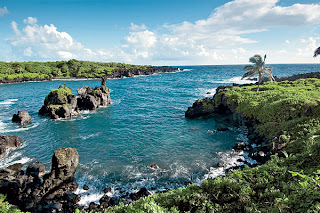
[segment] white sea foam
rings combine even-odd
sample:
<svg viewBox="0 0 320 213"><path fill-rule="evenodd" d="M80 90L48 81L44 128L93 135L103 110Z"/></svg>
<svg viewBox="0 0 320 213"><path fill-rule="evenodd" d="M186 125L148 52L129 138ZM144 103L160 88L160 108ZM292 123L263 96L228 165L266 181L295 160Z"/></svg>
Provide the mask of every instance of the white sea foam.
<svg viewBox="0 0 320 213"><path fill-rule="evenodd" d="M98 203L98 202L102 197L104 194L100 192L96 193L88 194L90 193L84 194L80 194L81 196L81 198L79 202L78 203L79 205L90 206L88 205L92 202ZM77 195L77 192L76 193Z"/></svg>
<svg viewBox="0 0 320 213"><path fill-rule="evenodd" d="M98 136L102 133L99 132L97 133L84 136L80 136L81 139L86 140L86 139Z"/></svg>
<svg viewBox="0 0 320 213"><path fill-rule="evenodd" d="M0 119L0 131L3 129L5 129L6 125L7 124L3 123Z"/></svg>
<svg viewBox="0 0 320 213"><path fill-rule="evenodd" d="M242 77L240 76L236 76L238 77L233 77L229 79L224 80L210 81L212 83L229 83L244 84L248 84L255 83L258 81L254 80L251 80L247 78L246 78L242 80L241 81Z"/></svg>
<svg viewBox="0 0 320 213"><path fill-rule="evenodd" d="M22 131L26 131L30 129L36 128L39 124L40 123L36 123L31 125L27 127L20 127L13 129L7 129L1 128L1 121L0 123L0 132L3 133L18 132Z"/></svg>
<svg viewBox="0 0 320 213"><path fill-rule="evenodd" d="M33 160L32 159L32 158L27 157L23 156L22 151L17 151L11 152L11 150L9 149L6 157L5 157L0 160L0 168L2 169L8 167L10 165L17 163L25 164Z"/></svg>
<svg viewBox="0 0 320 213"><path fill-rule="evenodd" d="M0 101L0 105L11 105L15 103L15 102L19 100L17 99L6 99L8 100Z"/></svg>
<svg viewBox="0 0 320 213"><path fill-rule="evenodd" d="M225 169L227 169L236 166L242 165L243 163L238 161L240 158L242 162L243 160L244 162L245 158L243 155L244 154L241 150L241 152L236 152L233 150L225 152L219 152L217 153L221 160L224 167L217 167L219 168L214 167L210 167L210 168L207 174L204 175L204 179L213 178L215 178L219 176L224 176L225 174Z"/></svg>

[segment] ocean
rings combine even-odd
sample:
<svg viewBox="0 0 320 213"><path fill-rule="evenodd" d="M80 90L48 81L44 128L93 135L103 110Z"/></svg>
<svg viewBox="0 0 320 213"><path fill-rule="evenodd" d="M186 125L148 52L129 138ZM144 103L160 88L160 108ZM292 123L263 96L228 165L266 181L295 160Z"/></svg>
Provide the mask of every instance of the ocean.
<svg viewBox="0 0 320 213"><path fill-rule="evenodd" d="M52 90L65 83L76 95L76 89L86 85L93 87L100 85L100 80L58 80L43 82L31 82L0 85L0 135L17 135L23 139L23 146L15 150L11 150L6 158L0 160L0 168L4 168L14 163L22 163L26 166L35 159L46 164L46 169L50 171L52 153L57 149L63 147L74 147L78 150L80 157L80 162L75 176L79 185L78 193L82 195L81 204L88 204L93 201L98 201L103 194L103 188L111 188L110 196L117 196L138 191L142 186L153 192L163 191L185 186L190 183L201 184L202 180L224 174L223 168L216 168L217 163L222 163L229 167L240 163L236 159L247 158L245 154L232 151L232 147L237 141L247 141L245 128L225 121L222 117L216 116L211 118L190 120L184 117L185 112L195 100L213 96L217 87L223 85L250 83L255 82L250 80L240 80L243 73L243 65L219 66L180 66L184 71L173 73L162 73L149 76L138 76L133 78L109 79L107 85L111 92L112 105L94 111L85 111L76 118L69 120L52 120L38 114L46 95ZM320 71L320 64L274 65L274 75L281 77L304 73ZM21 127L11 121L12 115L19 110L27 110L32 118L32 125ZM229 131L219 132L215 129L229 126ZM160 167L156 170L152 169L147 166L154 163ZM81 190L84 184L89 185L90 191Z"/></svg>

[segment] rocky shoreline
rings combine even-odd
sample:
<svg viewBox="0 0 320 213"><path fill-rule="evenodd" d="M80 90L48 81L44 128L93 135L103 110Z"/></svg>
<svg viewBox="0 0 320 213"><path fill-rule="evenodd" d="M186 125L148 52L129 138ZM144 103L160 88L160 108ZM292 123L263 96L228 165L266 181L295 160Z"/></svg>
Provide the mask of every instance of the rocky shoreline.
<svg viewBox="0 0 320 213"><path fill-rule="evenodd" d="M126 77L133 77L143 75L152 75L157 73L161 73L176 72L183 70L182 69L174 67L164 66L160 66L162 67L149 67L145 69L133 69L121 68L113 70L111 74L107 74L106 77L110 79L118 79ZM53 77L43 78L43 79L38 77L34 78L29 78L25 77L23 78L7 79L9 78L0 79L0 84L17 83L33 81L49 81L57 79L62 79L60 78L51 78ZM96 79L94 78L82 78L72 77L70 78L63 78L63 80L68 79Z"/></svg>

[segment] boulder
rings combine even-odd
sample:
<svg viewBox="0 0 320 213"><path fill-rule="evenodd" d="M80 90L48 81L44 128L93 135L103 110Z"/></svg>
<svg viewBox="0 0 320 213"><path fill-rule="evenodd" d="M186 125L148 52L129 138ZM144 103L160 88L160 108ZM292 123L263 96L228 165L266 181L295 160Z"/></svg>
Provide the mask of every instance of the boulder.
<svg viewBox="0 0 320 213"><path fill-rule="evenodd" d="M157 164L153 163L154 164L149 164L148 167L152 169L156 169L155 170L159 169L159 166Z"/></svg>
<svg viewBox="0 0 320 213"><path fill-rule="evenodd" d="M215 102L214 99L208 98L204 98L206 99L200 99L193 103L192 107L187 108L189 109L185 112L185 117L190 118L195 118L206 115L209 115L216 112Z"/></svg>
<svg viewBox="0 0 320 213"><path fill-rule="evenodd" d="M51 173L54 177L59 179L64 180L71 178L74 174L77 168L79 161L79 155L76 149L74 148L60 148L54 152L54 154L52 158L52 166Z"/></svg>
<svg viewBox="0 0 320 213"><path fill-rule="evenodd" d="M19 111L18 112L18 113L13 115L12 120L12 122L14 122L18 123L23 126L24 126L30 123L31 121L31 117L27 111L23 110Z"/></svg>
<svg viewBox="0 0 320 213"><path fill-rule="evenodd" d="M0 158L4 157L8 149L13 148L17 148L21 146L22 144L22 139L17 136L0 136Z"/></svg>
<svg viewBox="0 0 320 213"><path fill-rule="evenodd" d="M247 146L245 142L241 141L242 142L237 142L233 148L235 151L246 151L247 150Z"/></svg>
<svg viewBox="0 0 320 213"><path fill-rule="evenodd" d="M142 188L136 193L132 193L129 195L130 199L134 200L133 201L137 200L142 197L149 196L151 194L146 188Z"/></svg>

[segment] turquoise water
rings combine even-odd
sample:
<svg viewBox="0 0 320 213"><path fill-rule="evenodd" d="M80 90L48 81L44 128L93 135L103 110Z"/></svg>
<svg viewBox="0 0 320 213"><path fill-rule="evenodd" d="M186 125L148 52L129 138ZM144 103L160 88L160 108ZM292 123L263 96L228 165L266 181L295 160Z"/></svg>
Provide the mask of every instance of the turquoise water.
<svg viewBox="0 0 320 213"><path fill-rule="evenodd" d="M9 135L17 135L24 140L24 146L9 153L8 157L0 162L1 169L12 163L20 162L27 164L35 158L45 164L50 171L51 156L56 149L63 147L76 147L80 155L80 163L76 173L76 177L80 187L86 184L91 188L90 195L83 194L82 203L97 200L101 195L104 188L110 187L115 195L138 189L144 186L153 191L179 187L191 182L198 183L205 178L222 173L214 169L215 165L219 162L232 164L239 155L231 151L233 144L240 140L245 140L245 130L226 122L221 118L187 120L184 116L186 110L196 99L213 96L215 89L220 85L229 85L233 83L247 83L251 81L240 81L244 66L235 66L194 66L182 67L186 71L174 73L167 73L129 78L108 80L107 85L111 90L112 105L93 112L85 112L75 119L69 120L51 120L37 114L43 103L45 96L53 89L66 82L76 94L76 89L86 85L93 87L100 85L100 80L53 81L47 82L34 82L0 85L0 134ZM274 65L274 74L279 77L302 73L320 71L320 65ZM32 124L24 128L19 127L11 122L12 115L22 109L28 111L32 118ZM214 132L215 129L227 125L231 127L230 131L222 132ZM161 169L153 170L147 166L155 162Z"/></svg>

